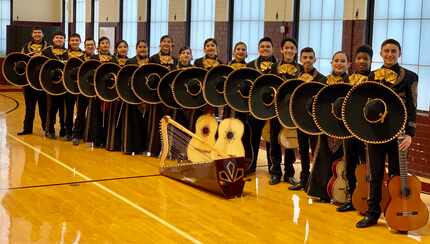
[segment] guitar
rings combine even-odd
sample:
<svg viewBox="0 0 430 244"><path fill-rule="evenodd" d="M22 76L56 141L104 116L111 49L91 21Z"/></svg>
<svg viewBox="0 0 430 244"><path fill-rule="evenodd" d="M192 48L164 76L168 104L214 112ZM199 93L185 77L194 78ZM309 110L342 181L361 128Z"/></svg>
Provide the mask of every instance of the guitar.
<svg viewBox="0 0 430 244"><path fill-rule="evenodd" d="M266 121L264 126L262 130L262 137L265 142L270 143L270 121Z"/></svg>
<svg viewBox="0 0 430 244"><path fill-rule="evenodd" d="M297 130L296 129L292 129L282 128L278 136L278 142L283 148L287 148L291 149L298 148Z"/></svg>
<svg viewBox="0 0 430 244"><path fill-rule="evenodd" d="M204 114L199 117L196 122L195 127L195 134L205 142L205 144L198 140L192 137L187 147L187 156L189 160L195 163L206 162L211 160L211 154L212 150L207 147L206 143L213 146L215 143L215 135L217 130L218 124L215 117L210 114Z"/></svg>
<svg viewBox="0 0 430 244"><path fill-rule="evenodd" d="M338 160L333 163L332 168L333 175L329 181L327 188L328 195L331 197L334 202L340 203L344 203L348 200L347 197L348 197L347 190L347 183L345 175L346 170L345 161L346 160ZM343 151L346 152L345 147L345 142L343 142Z"/></svg>
<svg viewBox="0 0 430 244"><path fill-rule="evenodd" d="M355 209L361 214L365 214L368 209L368 202L367 202L370 191L370 169L368 164L369 160L368 150L366 148L366 163L362 163L357 166L355 172L355 176L357 180L357 184L352 196L352 203ZM381 186L381 194L380 209L384 212L388 204L390 197L389 199L388 187L387 189L385 182ZM385 172L384 179L389 178Z"/></svg>
<svg viewBox="0 0 430 244"><path fill-rule="evenodd" d="M230 157L245 157L245 151L244 147L242 143L242 137L244 133L244 126L242 122L238 119L234 118L228 118L221 121L218 127L218 138L214 146L217 152L221 152ZM214 151L213 150L211 156L213 160L222 159L224 158Z"/></svg>
<svg viewBox="0 0 430 244"><path fill-rule="evenodd" d="M421 187L421 183L416 176L408 175L407 168L407 151L402 151L399 149L400 176L394 176L389 183L388 188L391 198L391 200L385 212L386 222L390 228L400 231L408 231L418 229L427 224L429 216L428 209L420 197ZM399 144L403 137L399 137Z"/></svg>

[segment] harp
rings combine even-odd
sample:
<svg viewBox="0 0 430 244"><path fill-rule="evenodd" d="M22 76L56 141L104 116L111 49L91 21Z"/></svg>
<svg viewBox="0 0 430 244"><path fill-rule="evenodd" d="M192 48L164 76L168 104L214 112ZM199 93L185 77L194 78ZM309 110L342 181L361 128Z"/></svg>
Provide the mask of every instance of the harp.
<svg viewBox="0 0 430 244"><path fill-rule="evenodd" d="M207 144L207 148L222 158L214 160L210 154L205 154L207 159L200 162L191 162L187 156L187 147L191 139L198 140L203 144L206 142L168 116L164 116L160 122L162 143L162 149L160 163L160 173L163 175L190 185L216 194L226 198L241 197L245 183L245 172L248 167L249 163L242 157L237 158L229 156L217 151L212 145Z"/></svg>

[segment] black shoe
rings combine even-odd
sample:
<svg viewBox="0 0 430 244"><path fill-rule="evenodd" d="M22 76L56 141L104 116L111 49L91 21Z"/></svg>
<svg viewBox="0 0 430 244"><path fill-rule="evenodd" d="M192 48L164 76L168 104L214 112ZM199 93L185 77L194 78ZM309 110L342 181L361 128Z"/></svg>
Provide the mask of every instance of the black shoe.
<svg viewBox="0 0 430 244"><path fill-rule="evenodd" d="M290 190L296 191L304 189L304 185L301 183L297 183L299 184L293 185L287 188Z"/></svg>
<svg viewBox="0 0 430 244"><path fill-rule="evenodd" d="M352 204L351 202L347 202L337 208L336 210L339 212L343 212L354 211L355 209Z"/></svg>
<svg viewBox="0 0 430 244"><path fill-rule="evenodd" d="M20 135L18 136L23 135L33 134L31 133L33 132L24 130L22 131L17 133L17 135Z"/></svg>
<svg viewBox="0 0 430 244"><path fill-rule="evenodd" d="M275 185L281 182L281 181L280 177L276 175L272 175L269 181L270 186L271 185Z"/></svg>
<svg viewBox="0 0 430 244"><path fill-rule="evenodd" d="M73 138L72 140L72 144L76 146L79 145L80 141L80 139L78 138Z"/></svg>
<svg viewBox="0 0 430 244"><path fill-rule="evenodd" d="M379 218L374 216L368 215L363 218L363 219L358 222L357 221L356 227L359 228L364 228L372 226L377 224Z"/></svg>
<svg viewBox="0 0 430 244"><path fill-rule="evenodd" d="M72 139L72 135L68 134L67 134L62 138L66 141L71 141Z"/></svg>
<svg viewBox="0 0 430 244"><path fill-rule="evenodd" d="M47 138L52 139L56 139L55 133L49 132L47 132L46 135Z"/></svg>
<svg viewBox="0 0 430 244"><path fill-rule="evenodd" d="M294 186L295 185L299 184L299 180L298 182L294 177L285 177L284 175L284 182L288 183Z"/></svg>

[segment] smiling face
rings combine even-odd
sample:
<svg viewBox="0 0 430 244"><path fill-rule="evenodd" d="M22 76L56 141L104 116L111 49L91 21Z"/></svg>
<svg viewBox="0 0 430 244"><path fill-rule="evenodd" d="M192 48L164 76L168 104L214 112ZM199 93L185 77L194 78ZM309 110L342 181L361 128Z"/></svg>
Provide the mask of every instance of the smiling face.
<svg viewBox="0 0 430 244"><path fill-rule="evenodd" d="M389 67L390 67L398 63L398 60L401 54L398 46L394 44L388 43L389 44L385 44L381 49L380 54L384 62L384 66Z"/></svg>
<svg viewBox="0 0 430 244"><path fill-rule="evenodd" d="M118 45L117 50L118 56L122 57L126 57L128 52L128 45L126 43L122 42Z"/></svg>
<svg viewBox="0 0 430 244"><path fill-rule="evenodd" d="M182 64L188 64L190 63L192 58L191 49L186 49L182 51L181 52L179 55L179 62Z"/></svg>
<svg viewBox="0 0 430 244"><path fill-rule="evenodd" d="M286 41L282 47L281 52L283 56L283 60L288 63L290 63L294 62L295 56L296 58L297 50L296 46L292 42L288 41Z"/></svg>
<svg viewBox="0 0 430 244"><path fill-rule="evenodd" d="M105 40L107 39L103 40L102 40L99 45L99 48L100 52L104 53L108 53L109 52L110 44L109 40Z"/></svg>
<svg viewBox="0 0 430 244"><path fill-rule="evenodd" d="M245 60L245 59L247 55L247 48L245 44L239 44L235 47L234 52L234 58L238 61L240 61Z"/></svg>
<svg viewBox="0 0 430 244"><path fill-rule="evenodd" d="M169 37L165 37L160 43L160 51L164 54L170 54L170 53L173 48L173 42L171 38Z"/></svg>
<svg viewBox="0 0 430 244"><path fill-rule="evenodd" d="M137 56L141 57L139 58L144 58L148 57L148 47L147 43L141 41L137 46L136 50Z"/></svg>
<svg viewBox="0 0 430 244"><path fill-rule="evenodd" d="M206 55L207 56L212 58L216 56L217 54L217 45L212 41L208 41L204 46L204 51Z"/></svg>
<svg viewBox="0 0 430 244"><path fill-rule="evenodd" d="M32 37L33 41L37 43L41 42L44 36L43 32L41 31L43 30L37 29L36 29L32 31Z"/></svg>
<svg viewBox="0 0 430 244"><path fill-rule="evenodd" d="M336 75L340 75L346 72L348 68L348 61L347 57L344 53L340 52L340 53L335 54L332 60L332 67L333 71Z"/></svg>
<svg viewBox="0 0 430 244"><path fill-rule="evenodd" d="M84 42L85 53L88 55L93 55L95 51L96 48L95 43L93 40L88 40Z"/></svg>
<svg viewBox="0 0 430 244"><path fill-rule="evenodd" d="M260 56L265 57L271 57L273 54L273 47L271 42L267 41L262 41L259 45L259 47L258 51Z"/></svg>
<svg viewBox="0 0 430 244"><path fill-rule="evenodd" d="M53 44L53 46L59 48L59 47L63 47L64 46L64 42L65 42L64 36L60 35L55 35L52 40Z"/></svg>
<svg viewBox="0 0 430 244"><path fill-rule="evenodd" d="M370 70L371 68L371 60L370 55L364 52L359 52L358 54L357 52L354 62L358 73L364 73Z"/></svg>
<svg viewBox="0 0 430 244"><path fill-rule="evenodd" d="M79 46L81 42L80 38L75 36L76 37L71 37L69 40L69 45L72 50L79 50Z"/></svg>
<svg viewBox="0 0 430 244"><path fill-rule="evenodd" d="M313 66L316 60L315 56L313 52L302 52L300 57L300 61L303 66L305 71L307 72L312 70L313 68Z"/></svg>

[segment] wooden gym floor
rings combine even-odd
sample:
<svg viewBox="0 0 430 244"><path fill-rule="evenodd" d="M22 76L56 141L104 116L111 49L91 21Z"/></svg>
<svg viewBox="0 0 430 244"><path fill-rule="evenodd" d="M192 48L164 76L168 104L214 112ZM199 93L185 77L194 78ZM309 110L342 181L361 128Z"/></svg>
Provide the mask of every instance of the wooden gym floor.
<svg viewBox="0 0 430 244"><path fill-rule="evenodd" d="M308 198L305 193L288 191L288 184L282 183L275 186L268 185L268 175L264 160L261 160L255 177L246 184L243 198L226 200L159 175L159 159L140 156L129 156L116 152L108 152L103 149L93 149L87 143L75 147L68 142L43 138L38 117L35 122L35 134L17 138L16 133L21 130L24 113L22 93L1 93L0 98L0 243L197 243L381 243L430 243L430 225L406 235L390 232L382 218L377 226L366 229L355 229L355 223L362 218L354 212L341 214L336 212L334 205L318 203ZM16 106L15 101L2 95L10 96L19 102L19 108L5 115ZM423 195L426 203L430 205L430 197Z"/></svg>

